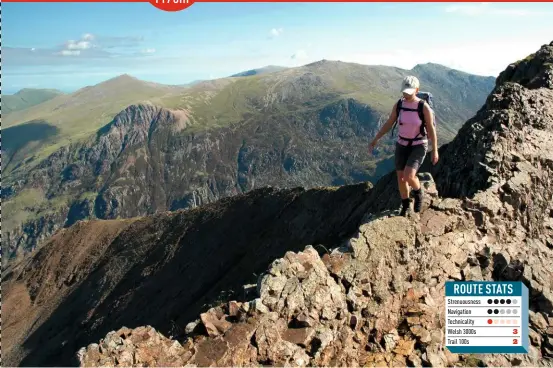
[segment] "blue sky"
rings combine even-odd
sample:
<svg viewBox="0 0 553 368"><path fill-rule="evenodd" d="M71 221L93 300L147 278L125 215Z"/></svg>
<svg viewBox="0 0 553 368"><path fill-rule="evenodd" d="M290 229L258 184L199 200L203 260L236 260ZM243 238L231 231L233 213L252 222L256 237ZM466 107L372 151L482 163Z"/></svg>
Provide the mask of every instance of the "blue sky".
<svg viewBox="0 0 553 368"><path fill-rule="evenodd" d="M145 80L171 84L187 83L194 80L224 77L237 72L267 65L298 66L322 59L397 66L409 69L418 63L435 62L454 68L481 75L496 75L510 63L535 51L543 44L553 41L553 3L281 3L196 3L181 12L164 12L147 3L2 3L2 85L4 93L12 93L22 88L55 88L70 91L126 73Z"/></svg>

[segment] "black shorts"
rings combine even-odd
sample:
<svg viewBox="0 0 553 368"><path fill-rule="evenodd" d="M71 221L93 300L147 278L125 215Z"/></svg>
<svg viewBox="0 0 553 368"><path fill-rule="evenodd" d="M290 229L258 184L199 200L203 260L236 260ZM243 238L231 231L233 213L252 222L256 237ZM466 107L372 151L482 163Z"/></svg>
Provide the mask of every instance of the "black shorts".
<svg viewBox="0 0 553 368"><path fill-rule="evenodd" d="M428 142L416 145L408 146L399 145L401 144L396 143L395 156L395 165L396 171L403 171L406 166L413 168L416 172L419 169L423 162L427 152L428 148Z"/></svg>

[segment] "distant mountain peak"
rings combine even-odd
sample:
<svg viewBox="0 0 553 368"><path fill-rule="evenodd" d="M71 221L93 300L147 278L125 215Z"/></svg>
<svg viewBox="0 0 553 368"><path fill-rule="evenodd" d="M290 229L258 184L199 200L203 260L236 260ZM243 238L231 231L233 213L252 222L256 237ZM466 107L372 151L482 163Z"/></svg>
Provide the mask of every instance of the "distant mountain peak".
<svg viewBox="0 0 553 368"><path fill-rule="evenodd" d="M453 68L438 63L430 62L426 62L428 63L423 63L415 65L410 71L417 72L430 72L435 73L440 71L443 72L449 72L460 73L464 75L477 75L470 72L465 71ZM485 77L496 78L488 75L480 75L479 76Z"/></svg>
<svg viewBox="0 0 553 368"><path fill-rule="evenodd" d="M334 61L326 59L321 59L321 60L310 63L305 65L307 67L319 66L331 64L336 64L341 62L339 61Z"/></svg>
<svg viewBox="0 0 553 368"><path fill-rule="evenodd" d="M31 88L24 88L11 95L2 93L2 113L5 114L15 111L23 110L50 100L56 97L64 94L63 92L55 89Z"/></svg>
<svg viewBox="0 0 553 368"><path fill-rule="evenodd" d="M16 95L18 96L23 95L28 93L39 92L48 92L60 94L65 94L61 91L56 89L42 88L33 88L27 87L21 89L12 95Z"/></svg>
<svg viewBox="0 0 553 368"><path fill-rule="evenodd" d="M75 93L79 93L79 91L89 90L90 89L101 88L105 86L109 86L125 84L131 82L144 82L137 78L132 76L128 74L122 74L115 77L108 79L96 84L86 86L75 92Z"/></svg>
<svg viewBox="0 0 553 368"><path fill-rule="evenodd" d="M288 68L286 67L274 65L269 65L259 68L252 69L234 74L229 77L243 77L257 75L270 73L280 71Z"/></svg>
<svg viewBox="0 0 553 368"><path fill-rule="evenodd" d="M437 67L447 69L452 69L444 65L438 63L432 62L427 62L425 63L420 63L415 66L415 68L418 67Z"/></svg>
<svg viewBox="0 0 553 368"><path fill-rule="evenodd" d="M115 81L141 81L141 80L129 74L125 73L107 80L107 81L104 82Z"/></svg>
<svg viewBox="0 0 553 368"><path fill-rule="evenodd" d="M150 88L163 89L171 87L166 85L142 80L138 78L131 75L125 73L94 85L87 86L80 89L73 93L73 97L79 95L86 91L99 91L108 90L112 91L119 90L130 91L134 89Z"/></svg>

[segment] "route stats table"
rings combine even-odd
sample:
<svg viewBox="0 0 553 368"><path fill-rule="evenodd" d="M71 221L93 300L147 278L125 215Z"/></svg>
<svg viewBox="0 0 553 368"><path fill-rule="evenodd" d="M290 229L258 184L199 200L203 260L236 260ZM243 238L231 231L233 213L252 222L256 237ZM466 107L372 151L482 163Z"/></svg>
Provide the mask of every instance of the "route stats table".
<svg viewBox="0 0 553 368"><path fill-rule="evenodd" d="M446 282L445 292L446 304L446 347L453 353L527 353L529 348L528 325L528 288L521 282Z"/></svg>

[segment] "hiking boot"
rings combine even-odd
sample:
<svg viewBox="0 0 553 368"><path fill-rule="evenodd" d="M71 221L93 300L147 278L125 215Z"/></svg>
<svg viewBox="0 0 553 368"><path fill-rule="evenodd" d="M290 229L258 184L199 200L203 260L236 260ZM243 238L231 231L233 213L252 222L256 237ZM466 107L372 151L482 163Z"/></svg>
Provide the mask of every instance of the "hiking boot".
<svg viewBox="0 0 553 368"><path fill-rule="evenodd" d="M402 207L399 215L404 217L407 216L408 212L410 211L410 207L411 199L409 198L402 200Z"/></svg>
<svg viewBox="0 0 553 368"><path fill-rule="evenodd" d="M420 190L414 190L412 191L412 195L414 199L414 212L417 213L421 211L422 205L423 194L422 191L422 187L418 189Z"/></svg>

